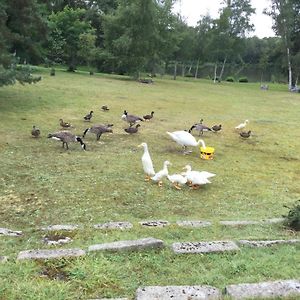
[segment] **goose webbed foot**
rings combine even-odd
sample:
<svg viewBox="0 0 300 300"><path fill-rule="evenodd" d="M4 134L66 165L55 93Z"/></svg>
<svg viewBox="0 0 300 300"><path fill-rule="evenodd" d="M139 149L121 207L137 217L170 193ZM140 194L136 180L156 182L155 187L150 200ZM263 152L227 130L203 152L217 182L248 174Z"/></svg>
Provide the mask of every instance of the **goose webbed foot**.
<svg viewBox="0 0 300 300"><path fill-rule="evenodd" d="M174 184L174 186L177 190L181 190L181 188L178 184Z"/></svg>

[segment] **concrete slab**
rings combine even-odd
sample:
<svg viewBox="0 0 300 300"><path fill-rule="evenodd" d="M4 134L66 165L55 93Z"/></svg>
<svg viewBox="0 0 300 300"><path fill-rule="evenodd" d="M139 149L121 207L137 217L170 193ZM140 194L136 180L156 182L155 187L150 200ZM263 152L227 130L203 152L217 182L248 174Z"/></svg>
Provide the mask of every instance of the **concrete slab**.
<svg viewBox="0 0 300 300"><path fill-rule="evenodd" d="M221 294L220 290L214 287L204 285L202 286L150 286L142 288L138 288L136 295L136 300L212 300L221 299Z"/></svg>
<svg viewBox="0 0 300 300"><path fill-rule="evenodd" d="M198 227L205 227L213 225L210 223L212 222L206 221L178 221L176 222L178 226L183 227L193 227L197 228Z"/></svg>
<svg viewBox="0 0 300 300"><path fill-rule="evenodd" d="M22 231L15 231L5 228L0 228L0 236L20 236L22 235Z"/></svg>
<svg viewBox="0 0 300 300"><path fill-rule="evenodd" d="M280 298L295 295L300 297L300 280L284 280L282 281L264 282L260 283L246 284L230 285L225 288L225 293L234 299L238 300L242 299L255 298L273 298L278 297Z"/></svg>
<svg viewBox="0 0 300 300"><path fill-rule="evenodd" d="M108 223L96 224L95 223L94 228L97 229L121 229L119 230L129 229L133 227L133 225L129 222L106 222Z"/></svg>
<svg viewBox="0 0 300 300"><path fill-rule="evenodd" d="M119 251L138 250L150 248L160 248L164 246L164 242L161 240L156 239L149 237L151 238L147 238L136 240L119 241L115 242L100 244L93 245L88 248L88 251Z"/></svg>
<svg viewBox="0 0 300 300"><path fill-rule="evenodd" d="M61 224L63 225L50 225L45 227L41 227L41 230L46 231L71 231L76 230L80 228L79 225L65 225Z"/></svg>
<svg viewBox="0 0 300 300"><path fill-rule="evenodd" d="M8 256L0 256L0 263L4 263L8 261Z"/></svg>
<svg viewBox="0 0 300 300"><path fill-rule="evenodd" d="M153 220L151 221L145 221L139 222L140 224L141 225L145 227L164 227L169 225L169 222L168 221L160 220Z"/></svg>
<svg viewBox="0 0 300 300"><path fill-rule="evenodd" d="M84 250L77 248L73 248L75 249L66 249L46 250L31 250L21 251L18 256L16 260L36 259L52 259L67 258L83 256L86 254Z"/></svg>
<svg viewBox="0 0 300 300"><path fill-rule="evenodd" d="M174 252L179 254L186 253L186 254L191 253L210 253L219 252L236 251L240 250L240 249L235 242L231 241L211 241L209 242L189 242L177 243L173 243L172 248Z"/></svg>
<svg viewBox="0 0 300 300"><path fill-rule="evenodd" d="M300 243L300 239L293 239L291 240L264 240L260 241L246 240L239 240L238 243L242 245L253 247L268 247L281 244L291 244Z"/></svg>

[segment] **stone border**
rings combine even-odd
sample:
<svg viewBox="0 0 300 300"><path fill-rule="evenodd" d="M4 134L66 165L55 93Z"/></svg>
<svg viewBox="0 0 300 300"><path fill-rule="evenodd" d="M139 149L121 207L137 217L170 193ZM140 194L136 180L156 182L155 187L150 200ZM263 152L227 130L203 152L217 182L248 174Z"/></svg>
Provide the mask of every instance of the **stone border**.
<svg viewBox="0 0 300 300"><path fill-rule="evenodd" d="M235 251L239 251L240 249L235 242L231 241L212 241L208 242L192 242L174 243L172 244L172 248L175 253L180 254L190 254L220 252Z"/></svg>
<svg viewBox="0 0 300 300"><path fill-rule="evenodd" d="M231 285L225 287L225 293L234 299L238 300L243 299L255 298L284 297L295 295L300 295L300 280L284 280L282 281L265 282L257 283L247 283L243 284Z"/></svg>
<svg viewBox="0 0 300 300"><path fill-rule="evenodd" d="M177 221L176 224L181 227L193 227L197 228L202 227L207 227L212 225L212 223L208 221L200 221L194 220L196 221Z"/></svg>
<svg viewBox="0 0 300 300"><path fill-rule="evenodd" d="M68 257L66 258L83 256L87 253L83 250L78 248L73 248L75 249L67 249L47 250L28 250L19 252L19 254L17 258L17 260L36 259L54 259L63 258Z"/></svg>
<svg viewBox="0 0 300 300"><path fill-rule="evenodd" d="M95 224L93 227L96 229L121 229L119 230L129 229L133 227L132 223L128 222L124 221L126 222L110 222L98 224Z"/></svg>
<svg viewBox="0 0 300 300"><path fill-rule="evenodd" d="M300 243L300 239L293 239L291 240L260 240L262 241L256 240L258 241L252 240L239 240L238 242L239 244L251 247L256 247L254 248L261 247L267 247L275 245L284 244L291 244Z"/></svg>
<svg viewBox="0 0 300 300"><path fill-rule="evenodd" d="M189 300L187 299L194 300L192 299L199 300L203 299L212 300L219 300L221 297L221 291L217 288L211 286L205 285L198 286L155 286L141 287L137 289L136 294L136 300L165 300L169 299L178 300Z"/></svg>
<svg viewBox="0 0 300 300"><path fill-rule="evenodd" d="M157 227L161 228L169 225L171 224L167 221L163 220L152 220L150 221L143 221L139 222L140 225L146 227L153 227L157 228Z"/></svg>
<svg viewBox="0 0 300 300"><path fill-rule="evenodd" d="M22 231L15 231L5 228L0 228L0 236L21 236L23 234Z"/></svg>
<svg viewBox="0 0 300 300"><path fill-rule="evenodd" d="M161 240L156 239L149 237L151 238L146 238L138 240L131 240L114 242L101 244L97 244L95 245L89 246L88 250L89 252L94 251L118 251L131 250L131 251L135 250L139 250L149 248L161 248L164 246L164 242Z"/></svg>
<svg viewBox="0 0 300 300"><path fill-rule="evenodd" d="M50 225L48 226L39 228L42 230L45 231L72 231L77 230L82 227L78 226L80 225Z"/></svg>

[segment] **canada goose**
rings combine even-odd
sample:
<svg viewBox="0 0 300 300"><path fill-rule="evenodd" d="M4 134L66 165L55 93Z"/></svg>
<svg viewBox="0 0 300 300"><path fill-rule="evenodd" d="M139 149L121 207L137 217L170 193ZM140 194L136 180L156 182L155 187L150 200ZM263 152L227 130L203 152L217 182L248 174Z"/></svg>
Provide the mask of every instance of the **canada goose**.
<svg viewBox="0 0 300 300"><path fill-rule="evenodd" d="M68 144L70 142L78 142L80 143L83 150L86 150L86 146L85 144L80 137L73 134L68 131L59 131L59 132L48 134L48 138L50 138L61 141L62 143L62 145L63 149L65 144L66 146L67 151L69 149Z"/></svg>
<svg viewBox="0 0 300 300"><path fill-rule="evenodd" d="M251 130L247 131L249 132L244 131L240 132L240 136L243 138L249 138L251 134Z"/></svg>
<svg viewBox="0 0 300 300"><path fill-rule="evenodd" d="M72 126L70 123L66 122L63 121L63 119L59 119L60 125L62 128L71 128Z"/></svg>
<svg viewBox="0 0 300 300"><path fill-rule="evenodd" d="M212 131L212 129L207 126L200 123L197 123L195 124L190 128L188 132L191 133L194 128L195 130L199 131L199 136L200 134L202 135L204 131Z"/></svg>
<svg viewBox="0 0 300 300"><path fill-rule="evenodd" d="M245 120L245 122L240 124L235 127L235 129L241 130L239 129L244 129L249 122L249 120Z"/></svg>
<svg viewBox="0 0 300 300"><path fill-rule="evenodd" d="M31 135L36 138L40 136L40 130L41 129L37 128L34 124L31 131Z"/></svg>
<svg viewBox="0 0 300 300"><path fill-rule="evenodd" d="M104 105L100 108L104 111L109 111L109 109L107 105Z"/></svg>
<svg viewBox="0 0 300 300"><path fill-rule="evenodd" d="M125 121L129 123L130 125L131 126L135 124L135 123L140 121L144 121L143 119L137 116L133 115L129 115L127 111L125 109L124 112L121 118Z"/></svg>
<svg viewBox="0 0 300 300"><path fill-rule="evenodd" d="M85 116L84 117L85 122L86 121L90 121L93 115L92 116L93 112L94 111L90 111L90 113Z"/></svg>
<svg viewBox="0 0 300 300"><path fill-rule="evenodd" d="M102 134L108 132L112 133L114 131L110 128L114 125L113 124L109 124L105 125L98 124L86 129L83 133L83 139L88 131L89 132L96 134L96 139L99 140Z"/></svg>
<svg viewBox="0 0 300 300"><path fill-rule="evenodd" d="M215 125L211 127L213 128L211 128L213 132L217 132L221 130L222 129L222 125L221 124L219 125Z"/></svg>
<svg viewBox="0 0 300 300"><path fill-rule="evenodd" d="M173 132L166 132L174 141L183 147L184 151L185 151L187 146L198 146L201 144L204 149L206 147L204 141L201 139L198 140L200 141L196 141L195 137L189 133L185 131L177 131Z"/></svg>
<svg viewBox="0 0 300 300"><path fill-rule="evenodd" d="M142 126L139 124L138 123L135 127L131 127L131 126L128 128L124 129L124 131L130 134L133 134L138 132L138 127Z"/></svg>
<svg viewBox="0 0 300 300"><path fill-rule="evenodd" d="M154 113L154 111L152 111L151 114L150 114L143 116L144 119L150 121L151 118L152 120Z"/></svg>

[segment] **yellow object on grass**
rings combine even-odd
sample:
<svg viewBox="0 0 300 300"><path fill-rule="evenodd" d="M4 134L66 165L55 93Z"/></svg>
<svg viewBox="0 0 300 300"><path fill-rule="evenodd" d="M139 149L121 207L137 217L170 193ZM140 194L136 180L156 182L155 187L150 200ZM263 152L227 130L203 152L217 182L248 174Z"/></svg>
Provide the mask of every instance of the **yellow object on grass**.
<svg viewBox="0 0 300 300"><path fill-rule="evenodd" d="M213 159L214 154L215 150L215 148L211 147L200 147L200 156L202 159L209 160Z"/></svg>

